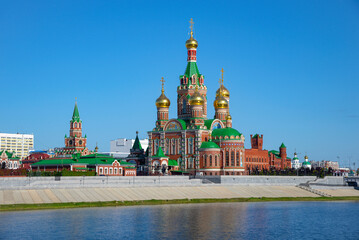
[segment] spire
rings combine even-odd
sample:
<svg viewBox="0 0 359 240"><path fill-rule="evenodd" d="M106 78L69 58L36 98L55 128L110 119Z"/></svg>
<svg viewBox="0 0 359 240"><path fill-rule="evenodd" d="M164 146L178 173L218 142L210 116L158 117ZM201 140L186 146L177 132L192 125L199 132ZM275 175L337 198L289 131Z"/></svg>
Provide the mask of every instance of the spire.
<svg viewBox="0 0 359 240"><path fill-rule="evenodd" d="M136 131L136 137L135 141L133 145L133 150L142 150L142 147L138 137L138 131Z"/></svg>
<svg viewBox="0 0 359 240"><path fill-rule="evenodd" d="M72 122L81 122L78 109L77 105L77 101L76 100L75 105L72 118Z"/></svg>

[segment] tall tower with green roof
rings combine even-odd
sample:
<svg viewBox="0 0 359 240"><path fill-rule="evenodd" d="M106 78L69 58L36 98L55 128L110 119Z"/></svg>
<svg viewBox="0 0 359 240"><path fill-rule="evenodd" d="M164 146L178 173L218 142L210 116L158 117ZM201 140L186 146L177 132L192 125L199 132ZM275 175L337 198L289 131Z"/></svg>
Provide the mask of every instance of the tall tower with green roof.
<svg viewBox="0 0 359 240"><path fill-rule="evenodd" d="M193 36L193 21L191 18L190 34L190 38L186 41L187 55L187 66L184 74L180 76L180 84L177 88L177 92L178 96L177 98L178 118L181 119L191 119L191 113L190 98L195 92L197 85L199 94L203 97L204 101L203 106L203 113L201 118L206 119L207 117L207 98L206 96L207 92L207 88L204 84L204 77L199 71L197 65L197 58L196 56L198 44L197 40Z"/></svg>
<svg viewBox="0 0 359 240"><path fill-rule="evenodd" d="M70 121L70 133L69 137L65 137L65 149L68 149L70 153L71 152L80 152L86 148L86 137L82 137L82 122L80 118L78 107L76 101L73 113L72 118Z"/></svg>

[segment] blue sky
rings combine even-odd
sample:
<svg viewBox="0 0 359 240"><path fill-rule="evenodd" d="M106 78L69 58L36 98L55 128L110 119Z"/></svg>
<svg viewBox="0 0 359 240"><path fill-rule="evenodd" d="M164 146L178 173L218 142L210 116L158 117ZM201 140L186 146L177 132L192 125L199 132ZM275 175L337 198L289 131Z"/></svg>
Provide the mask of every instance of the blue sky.
<svg viewBox="0 0 359 240"><path fill-rule="evenodd" d="M197 55L198 66L208 88L209 116L215 115L212 105L220 76L220 69L224 68L224 83L231 93L230 110L233 120L233 126L246 136L246 147L250 147L250 134L264 134L264 147L269 150L277 149L283 141L291 158L295 148L302 159L307 153L310 160L337 160L337 155L345 166L349 159L359 165L359 96L359 1L221 1L15 1L0 1L0 64L1 102L0 132L34 133L36 150L64 146L64 135L69 133L69 125L76 96L84 130L88 137L88 148L93 149L97 142L101 151L109 151L110 140L122 137L133 138L137 129L143 139L154 126L156 118L155 100L160 94L161 76L166 79L166 95L171 99L170 118L176 118L176 87L179 83L179 75L183 74L186 66L186 53L185 42L188 37L190 17L195 21L195 37L199 43Z"/></svg>

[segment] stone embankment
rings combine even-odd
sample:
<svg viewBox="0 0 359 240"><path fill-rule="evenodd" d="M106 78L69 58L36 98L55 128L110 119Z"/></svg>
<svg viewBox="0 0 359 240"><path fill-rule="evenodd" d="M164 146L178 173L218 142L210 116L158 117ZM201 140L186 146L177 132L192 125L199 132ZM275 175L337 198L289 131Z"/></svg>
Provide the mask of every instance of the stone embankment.
<svg viewBox="0 0 359 240"><path fill-rule="evenodd" d="M288 197L309 197L332 196L359 196L359 191L351 188L341 186L339 189L314 189L310 187L314 183L318 186L322 181L324 185L330 183L332 186L335 182L343 184L343 178L335 177L319 181L315 181L315 177L294 177L272 176L224 176L213 178L198 178L192 179L187 176L167 176L159 177L148 176L144 177L65 177L57 178L53 177L9 178L0 178L0 204L26 204L49 203L82 202L115 201L127 201L150 200L198 199L245 198L254 198L267 197L271 198Z"/></svg>

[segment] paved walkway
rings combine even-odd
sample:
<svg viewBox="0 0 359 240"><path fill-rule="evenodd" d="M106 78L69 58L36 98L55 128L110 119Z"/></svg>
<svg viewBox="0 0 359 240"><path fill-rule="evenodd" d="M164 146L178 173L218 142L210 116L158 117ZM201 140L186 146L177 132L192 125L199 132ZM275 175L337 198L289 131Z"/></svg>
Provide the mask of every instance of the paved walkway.
<svg viewBox="0 0 359 240"><path fill-rule="evenodd" d="M124 188L84 188L62 189L48 189L26 190L0 190L0 204L19 204L50 203L73 202L86 202L109 201L122 201L145 200L157 199L160 200L187 199L220 198L239 198L262 197L319 197L319 195L312 193L294 186L229 186L211 185L207 186L165 187L146 187ZM347 190L341 194L338 196L359 196L359 191L355 190ZM329 193L333 196L337 195Z"/></svg>

